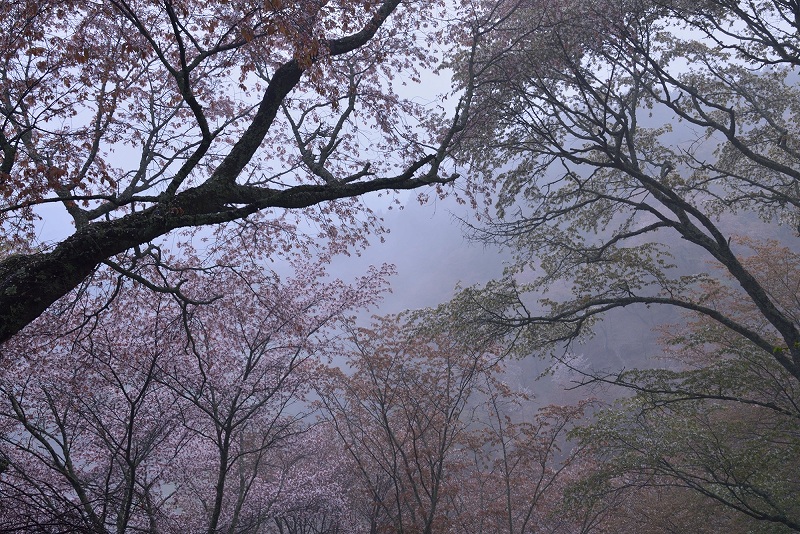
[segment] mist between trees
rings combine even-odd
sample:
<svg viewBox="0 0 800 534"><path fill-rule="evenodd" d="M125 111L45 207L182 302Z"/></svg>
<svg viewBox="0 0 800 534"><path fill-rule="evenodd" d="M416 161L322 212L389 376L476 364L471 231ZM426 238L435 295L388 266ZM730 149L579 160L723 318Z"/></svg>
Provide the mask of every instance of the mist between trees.
<svg viewBox="0 0 800 534"><path fill-rule="evenodd" d="M7 532L497 533L788 532L800 530L800 409L800 147L798 86L800 7L794 0L669 2L496 0L455 2L274 0L89 2L14 0L0 4L0 340L0 530ZM387 231L365 195L400 191L458 201L475 215L465 232L509 258L503 275L485 284L460 286L452 299L435 307L366 319L391 287L395 268L383 262L340 280L328 273ZM75 227L58 243L37 241L37 216L57 205ZM441 101L419 102L409 88L435 72L452 73L452 85ZM520 380L520 370L537 357L553 376L537 381ZM631 334L629 322L648 316L656 327Z"/></svg>

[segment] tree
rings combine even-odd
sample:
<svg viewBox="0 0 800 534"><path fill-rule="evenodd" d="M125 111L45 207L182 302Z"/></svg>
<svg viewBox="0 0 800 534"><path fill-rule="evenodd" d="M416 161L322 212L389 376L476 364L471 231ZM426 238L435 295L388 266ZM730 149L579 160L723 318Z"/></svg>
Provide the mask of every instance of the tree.
<svg viewBox="0 0 800 534"><path fill-rule="evenodd" d="M753 531L784 532L800 528L800 501L797 496L800 480L793 469L787 469L800 449L800 417L797 380L773 358L757 349L750 341L729 331L708 317L688 317L686 323L667 329L668 355L682 363L681 371L661 369L623 372L614 377L596 378L631 388L636 394L601 414L596 422L580 432L584 443L594 445L605 460L605 476L620 489L633 494L629 500L641 503L657 492L662 501L686 502L699 499L704 505L676 521L702 522L701 515L709 509L720 509L732 524L730 531ZM797 317L798 308L796 287L800 282L799 255L773 241L749 242L757 253L743 261L789 316ZM706 291L739 322L755 328L766 322L752 304L740 301L735 290L714 282Z"/></svg>
<svg viewBox="0 0 800 534"><path fill-rule="evenodd" d="M281 449L287 461L291 465L284 486L283 496L274 506L276 531L281 534L339 534L364 532L357 508L358 503L352 499L358 476L353 469L345 451L341 448L335 431L327 424L314 424L294 441Z"/></svg>
<svg viewBox="0 0 800 534"><path fill-rule="evenodd" d="M499 347L468 332L429 310L410 314L379 318L372 328L353 331L347 370L334 369L320 394L324 417L336 433L357 477L353 510L359 510L370 532L452 532L456 533L590 532L564 504L567 482L579 475L587 450L567 443L566 433L579 422L589 402L576 406L547 406L536 410L529 395L504 385Z"/></svg>
<svg viewBox="0 0 800 534"><path fill-rule="evenodd" d="M0 262L0 342L5 341L84 280L102 263L120 272L135 272L140 264L156 261L157 238L175 230L240 221L268 226L286 211L322 205L317 213L302 211L329 236L353 238L361 229L357 197L369 192L448 183L455 177L442 168L453 138L462 127L469 98L468 94L450 121L397 96L394 78L399 72L413 78L437 60L428 47L444 29L436 22L438 2L403 4L398 0L374 1L296 2L234 0L227 2L143 1L86 2L38 0L13 0L0 6L0 176L2 243ZM60 243L37 246L34 222L44 206L61 204L75 224L74 232Z"/></svg>
<svg viewBox="0 0 800 534"><path fill-rule="evenodd" d="M571 344L615 308L663 306L688 312L690 326L673 349L681 356L671 370L592 372L585 380L624 386L635 395L601 416L590 432L590 444L601 449L618 488L641 488L641 501L675 503L687 498L710 504L693 518L676 518L676 524L689 524L710 509L721 509L731 524L768 531L797 530L797 478L791 466L797 453L797 390L800 377L800 325L797 312L796 258L800 196L797 63L798 13L795 2L609 2L540 3L535 1L479 2L473 25L474 44L454 59L466 79L475 80L474 112L461 144L463 157L499 187L498 218L475 234L513 247L518 258L502 280L463 291L452 304L465 322L480 325L528 353ZM601 492L614 489L598 481Z"/></svg>
<svg viewBox="0 0 800 534"><path fill-rule="evenodd" d="M566 502L569 483L587 473L583 464L589 457L587 448L567 439L568 432L581 422L585 411L592 403L587 401L574 406L547 406L534 410L529 396L522 392L514 392L498 380L493 384L488 382L481 392L488 397L476 411L473 432L463 448L470 460L460 475L459 491L451 497L456 527L454 532L475 533L506 532L510 534L531 532L558 533L591 532L595 522L584 525L582 519Z"/></svg>
<svg viewBox="0 0 800 534"><path fill-rule="evenodd" d="M0 386L0 450L5 465L0 477L0 527L3 531L82 532L264 532L275 526L278 517L303 515L286 504L310 503L323 492L317 473L301 469L300 457L316 449L303 419L308 407L302 402L313 383L322 353L337 352L336 324L347 314L371 303L385 283L385 271L376 270L353 285L327 279L321 266L296 254L294 276L283 279L261 267L259 257L249 265L177 271L165 283L179 287L186 298L152 292L148 286L122 278L118 284L97 284L119 293L110 303L103 291L85 292L66 311L53 307L23 332L7 343ZM226 294L211 302L192 305L186 302L219 286L226 287ZM183 257L188 264L196 264L197 258Z"/></svg>
<svg viewBox="0 0 800 534"><path fill-rule="evenodd" d="M355 464L373 507L368 518L372 532L443 532L449 527L443 504L447 494L453 490L454 451L465 433L469 418L464 415L481 375L488 372L494 360L489 346L466 346L457 338L417 328L407 319L390 316L377 321L372 329L357 329L352 336L353 349L348 359L352 374L333 369L330 383L320 394L325 413Z"/></svg>
<svg viewBox="0 0 800 534"><path fill-rule="evenodd" d="M749 250L731 238L758 224L769 234L796 245L800 198L797 66L798 20L794 2L619 2L612 0L551 5L533 1L481 2L473 23L474 45L454 60L465 80L475 79L474 113L461 145L463 157L487 178L499 183L498 220L477 232L486 239L504 242L516 250L518 260L503 280L464 291L456 302L466 320L495 326L497 335L513 335L539 346L573 340L611 309L630 306L670 306L708 316L778 362L796 380L800 379L800 324L743 261ZM740 321L704 291L703 259L723 268L714 275L738 290L737 299L749 303L763 321L758 326ZM686 251L672 256L668 243L688 246Z"/></svg>

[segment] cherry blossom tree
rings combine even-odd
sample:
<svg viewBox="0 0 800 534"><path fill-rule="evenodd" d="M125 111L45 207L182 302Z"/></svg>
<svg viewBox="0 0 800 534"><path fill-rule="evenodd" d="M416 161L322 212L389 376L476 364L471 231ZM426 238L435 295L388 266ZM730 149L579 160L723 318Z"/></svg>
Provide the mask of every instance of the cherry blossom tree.
<svg viewBox="0 0 800 534"><path fill-rule="evenodd" d="M359 505L354 488L358 482L358 476L349 457L340 445L336 431L327 424L314 424L281 450L285 462L287 474L281 498L274 504L276 531L282 534L356 534L366 532L359 516Z"/></svg>
<svg viewBox="0 0 800 534"><path fill-rule="evenodd" d="M310 514L330 509L332 517L343 512L336 503L311 505L330 497L314 496L320 474L303 469L296 458L316 453L311 441L298 445L303 436L313 436L302 419L309 406L303 402L325 353L338 351L336 325L346 315L373 302L389 271L377 269L350 285L326 278L322 264L296 255L293 275L283 278L263 268L258 257L250 265L174 271L165 284L180 288L182 298L170 293L153 293L150 287L121 275L96 286L119 293L112 301L102 291L81 291L65 309L53 308L7 344L3 366L0 432L3 471L0 475L1 528L5 531L84 532L266 532L289 514L292 501ZM225 293L211 302L189 303L221 285ZM183 257L188 266L196 263L196 258Z"/></svg>
<svg viewBox="0 0 800 534"><path fill-rule="evenodd" d="M395 532L442 532L448 525L441 507L446 493L455 490L450 486L453 452L466 428L465 411L478 379L494 363L490 353L482 347L465 347L459 340L442 335L427 335L420 329L415 330L402 318L388 317L379 320L371 329L357 329L352 336L353 349L347 360L352 372L333 370L330 384L321 394L321 401L329 418L358 469L368 499L374 504L368 522L380 531L388 529Z"/></svg>
<svg viewBox="0 0 800 534"><path fill-rule="evenodd" d="M590 529L582 529L572 513L566 513L564 503L568 483L584 474L582 460L588 455L585 446L567 441L567 433L582 421L588 401L575 406L547 406L534 411L527 395L511 392L501 383L489 388L486 406L487 413L478 415L479 440L471 450L475 472L472 476L481 480L477 488L481 505L476 507L466 506L464 510L479 516L464 523L464 532L506 532L510 534L530 532L590 532ZM468 503L477 497L464 490L461 496Z"/></svg>
<svg viewBox="0 0 800 534"><path fill-rule="evenodd" d="M569 443L566 435L582 419L586 404L570 407L549 406L537 409L526 392L513 390L502 382L501 351L491 342L481 344L474 335L438 318L433 311L380 318L372 328L353 331L347 369L333 370L328 383L321 391L321 406L328 422L336 431L358 477L362 506L355 506L369 532L451 532L456 533L591 532L591 528L580 530L580 519L565 505L568 483L585 474L586 449Z"/></svg>
<svg viewBox="0 0 800 534"><path fill-rule="evenodd" d="M444 166L451 144L463 125L470 98L467 93L450 118L398 96L397 87L437 64L437 44L446 28L443 2L357 1L203 1L163 0L94 2L15 0L0 6L0 226L0 341L4 341L85 280L103 263L125 273L158 259L153 252L159 238L175 230L240 221L267 226L294 212L343 244L362 235L364 224L375 226L356 198L368 192L410 189L453 181L455 174ZM75 226L70 235L58 243L39 243L35 222L48 206L62 206Z"/></svg>

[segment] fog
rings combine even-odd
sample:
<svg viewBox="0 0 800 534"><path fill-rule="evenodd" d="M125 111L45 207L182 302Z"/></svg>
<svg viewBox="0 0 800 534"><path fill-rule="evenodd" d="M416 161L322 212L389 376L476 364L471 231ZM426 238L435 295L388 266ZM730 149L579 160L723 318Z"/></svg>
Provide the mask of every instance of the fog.
<svg viewBox="0 0 800 534"><path fill-rule="evenodd" d="M486 282L501 275L505 263L512 258L509 252L467 239L462 231L463 221L476 222L474 211L450 198L432 200L422 206L413 195L401 201L402 208L385 209L376 211L389 233L383 236L383 242L376 236L371 236L371 245L359 255L335 257L329 271L333 276L347 279L364 272L369 265L394 264L398 272L390 281L391 293L385 294L379 313L394 313L404 310L435 306L450 299L457 284L468 285Z"/></svg>

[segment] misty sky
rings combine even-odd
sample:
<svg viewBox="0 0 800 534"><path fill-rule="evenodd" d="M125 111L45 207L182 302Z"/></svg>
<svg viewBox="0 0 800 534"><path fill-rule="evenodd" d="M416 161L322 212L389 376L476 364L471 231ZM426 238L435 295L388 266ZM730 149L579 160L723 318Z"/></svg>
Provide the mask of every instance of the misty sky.
<svg viewBox="0 0 800 534"><path fill-rule="evenodd" d="M421 206L414 195L408 195L402 210L396 208L377 212L384 220L385 225L390 231L382 244L376 236L371 239L372 244L361 256L337 257L329 270L333 276L349 279L364 272L369 265L379 265L384 262L396 265L398 273L391 280L392 293L386 294L379 313L395 313L403 310L434 306L450 299L456 284L469 285L486 282L501 275L504 264L510 257L508 253L465 238L460 218L475 223L473 209L460 205L450 198L443 200L433 199Z"/></svg>

